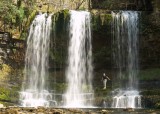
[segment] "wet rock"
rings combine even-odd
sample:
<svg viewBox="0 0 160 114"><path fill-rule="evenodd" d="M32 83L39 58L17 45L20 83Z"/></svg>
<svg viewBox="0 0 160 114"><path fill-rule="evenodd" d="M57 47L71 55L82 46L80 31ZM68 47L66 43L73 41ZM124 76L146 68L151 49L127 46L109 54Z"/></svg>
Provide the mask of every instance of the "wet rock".
<svg viewBox="0 0 160 114"><path fill-rule="evenodd" d="M104 109L100 111L103 113L101 114L108 114L109 112L110 111Z"/></svg>
<svg viewBox="0 0 160 114"><path fill-rule="evenodd" d="M79 109L68 109L68 111L76 113L81 113L83 111Z"/></svg>
<svg viewBox="0 0 160 114"><path fill-rule="evenodd" d="M9 107L5 108L0 108L0 114L119 114L126 113L124 114L132 113L136 114L134 113L140 114L138 113L144 114L148 114L148 113L152 114L156 113L154 114L159 114L160 110L148 110L140 109L136 110L135 108L134 112L129 112L132 111L134 110L131 108L125 108L126 112L124 112L124 109L105 109L107 108L101 109L86 109L88 108L82 109L78 109L78 108L73 109L59 108L61 109L55 108L49 108L43 107L35 108L31 108L25 107L27 108L19 107ZM43 111L44 112L39 112L39 111Z"/></svg>
<svg viewBox="0 0 160 114"><path fill-rule="evenodd" d="M52 114L63 114L63 110L59 109L51 109L50 112Z"/></svg>
<svg viewBox="0 0 160 114"><path fill-rule="evenodd" d="M22 108L21 111L31 112L35 112L36 109L31 107L26 108L28 107L24 108Z"/></svg>
<svg viewBox="0 0 160 114"><path fill-rule="evenodd" d="M42 113L43 113L47 110L46 109L45 107L41 107L41 106L37 108L37 112Z"/></svg>
<svg viewBox="0 0 160 114"><path fill-rule="evenodd" d="M0 104L0 108L3 108L5 106L2 104Z"/></svg>
<svg viewBox="0 0 160 114"><path fill-rule="evenodd" d="M8 108L6 112L6 114L19 114L19 110L15 108Z"/></svg>
<svg viewBox="0 0 160 114"><path fill-rule="evenodd" d="M132 108L125 108L127 109L123 109L123 111L127 111L130 112L135 110Z"/></svg>
<svg viewBox="0 0 160 114"><path fill-rule="evenodd" d="M0 110L1 113L5 113L6 111L6 107L1 107Z"/></svg>

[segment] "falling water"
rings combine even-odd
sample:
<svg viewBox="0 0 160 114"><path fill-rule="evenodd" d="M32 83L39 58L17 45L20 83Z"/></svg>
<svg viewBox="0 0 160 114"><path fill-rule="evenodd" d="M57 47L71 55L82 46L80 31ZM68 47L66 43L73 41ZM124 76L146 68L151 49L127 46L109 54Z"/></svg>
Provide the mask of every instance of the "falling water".
<svg viewBox="0 0 160 114"><path fill-rule="evenodd" d="M48 73L48 65L50 40L51 22L51 15L49 16L46 15L48 14L39 14L41 15L37 15L30 27L29 35L27 41L27 47L25 59L25 77L23 86L21 91L20 94L21 105L24 107L31 107L44 106L48 106L51 104L49 104L52 99L52 96L47 89L47 82L46 84Z"/></svg>
<svg viewBox="0 0 160 114"><path fill-rule="evenodd" d="M66 75L68 86L67 90L65 94L65 106L68 107L86 107L89 105L91 105L91 101L93 97L92 88L92 83L91 85L92 79L92 69L93 71L92 64L92 52L91 37L90 18L90 13L85 11L70 11L71 18L70 21L70 38L68 52L68 66L66 71Z"/></svg>
<svg viewBox="0 0 160 114"><path fill-rule="evenodd" d="M115 67L118 69L117 77L115 79L115 85L119 86L119 89L114 91L115 96L113 98L113 102L112 106L116 108L124 108L128 107L133 108L137 108L141 107L139 91L138 93L137 88L138 84L137 86L138 80L137 82L138 66L138 36L139 32L138 23L138 12L134 11L121 11L116 13L112 11L113 23L113 59Z"/></svg>

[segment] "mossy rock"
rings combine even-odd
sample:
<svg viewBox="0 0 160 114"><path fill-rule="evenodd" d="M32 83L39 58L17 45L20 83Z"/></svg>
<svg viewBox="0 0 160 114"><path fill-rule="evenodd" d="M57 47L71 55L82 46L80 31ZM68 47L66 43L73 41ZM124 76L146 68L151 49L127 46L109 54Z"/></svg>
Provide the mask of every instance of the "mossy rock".
<svg viewBox="0 0 160 114"><path fill-rule="evenodd" d="M101 37L102 37L101 35L102 33L104 37L105 36L107 36L103 34L107 34L109 35L111 30L110 27L111 29L112 16L111 12L105 11L107 12L103 11L91 11L91 20L92 18L91 23L93 30L93 35L96 31L98 34L97 35Z"/></svg>
<svg viewBox="0 0 160 114"><path fill-rule="evenodd" d="M53 89L54 87L57 93L62 93L66 90L67 86L65 83L57 83L52 85L53 87Z"/></svg>
<svg viewBox="0 0 160 114"><path fill-rule="evenodd" d="M29 28L30 25L34 19L37 14L37 10L33 10L31 14L29 15L27 25L26 23L27 26L25 27Z"/></svg>
<svg viewBox="0 0 160 114"><path fill-rule="evenodd" d="M158 102L157 104L156 102L155 108L160 109L160 102Z"/></svg>
<svg viewBox="0 0 160 114"><path fill-rule="evenodd" d="M139 93L142 95L160 95L160 90L158 89L154 89L156 90L145 90Z"/></svg>
<svg viewBox="0 0 160 114"><path fill-rule="evenodd" d="M2 64L1 66L0 75L0 80L3 81L7 81L8 79L9 74L10 74L13 69L12 67L6 64Z"/></svg>
<svg viewBox="0 0 160 114"><path fill-rule="evenodd" d="M12 87L12 88L5 86L7 87L0 87L0 102L5 105L9 104L7 105L9 105L18 103L18 99L19 95L18 90L19 92L19 86L18 88L16 87Z"/></svg>
<svg viewBox="0 0 160 114"><path fill-rule="evenodd" d="M142 107L153 108L158 108L159 106L160 100L160 96L158 95L146 95L141 97L141 101Z"/></svg>
<svg viewBox="0 0 160 114"><path fill-rule="evenodd" d="M52 17L52 20L58 21L60 18L64 18L62 19L65 20L69 14L69 10L67 9L63 10L59 10L61 11L55 13Z"/></svg>
<svg viewBox="0 0 160 114"><path fill-rule="evenodd" d="M100 17L102 21L102 25L106 24L111 23L112 17L112 15L110 14L101 14Z"/></svg>
<svg viewBox="0 0 160 114"><path fill-rule="evenodd" d="M139 75L138 76L139 80L147 81L150 80L150 81L153 80L160 80L160 74L159 76L160 72L160 69L158 68L153 68L151 69L147 69L141 70L139 71Z"/></svg>

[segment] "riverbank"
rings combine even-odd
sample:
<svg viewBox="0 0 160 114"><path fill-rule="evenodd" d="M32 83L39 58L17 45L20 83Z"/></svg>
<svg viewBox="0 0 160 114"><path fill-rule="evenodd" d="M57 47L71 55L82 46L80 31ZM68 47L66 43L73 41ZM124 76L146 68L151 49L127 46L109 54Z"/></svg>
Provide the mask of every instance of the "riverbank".
<svg viewBox="0 0 160 114"><path fill-rule="evenodd" d="M0 113L3 114L36 114L34 113L39 114L136 114L134 113L139 114L159 114L160 112L160 110L146 109L133 109L129 108L125 109L120 109L104 108L49 108L41 107L35 108L29 107L31 108L15 107L2 107L4 108L0 108Z"/></svg>

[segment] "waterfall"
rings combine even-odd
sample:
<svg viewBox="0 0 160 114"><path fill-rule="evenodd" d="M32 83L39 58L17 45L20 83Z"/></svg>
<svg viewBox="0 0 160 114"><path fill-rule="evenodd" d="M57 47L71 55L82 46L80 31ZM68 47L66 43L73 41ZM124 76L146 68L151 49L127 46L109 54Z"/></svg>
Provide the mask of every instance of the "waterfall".
<svg viewBox="0 0 160 114"><path fill-rule="evenodd" d="M50 37L51 25L52 21L51 19L52 15L47 16L46 12L45 14L41 14L36 16L36 17L33 21L30 27L29 35L27 39L27 46L25 58L25 68L24 72L25 76L24 77L24 81L23 85L22 90L20 93L20 97L21 105L24 107L29 107L46 106L50 106L50 102L48 101L52 101L52 94L48 92L48 87L47 83L48 79L47 80L48 74L48 67L49 55Z"/></svg>
<svg viewBox="0 0 160 114"><path fill-rule="evenodd" d="M92 52L91 37L90 18L90 13L85 11L70 11L70 16L71 14L70 21L70 35L68 53L68 65L66 71L66 80L68 84L68 87L65 94L65 104L63 104L67 107L86 107L92 104L91 101L93 97L92 88L92 73L93 69L92 62Z"/></svg>
<svg viewBox="0 0 160 114"><path fill-rule="evenodd" d="M117 73L115 78L114 85L118 86L119 88L120 89L116 89L113 93L114 94L112 107L119 108L127 108L125 107L132 108L137 108L141 107L140 98L140 96L138 90L138 83L137 79L138 69L138 39L139 34L138 21L138 12L134 11L121 11L119 12L112 12L113 22L112 28L113 36L113 57L114 65L117 70Z"/></svg>

